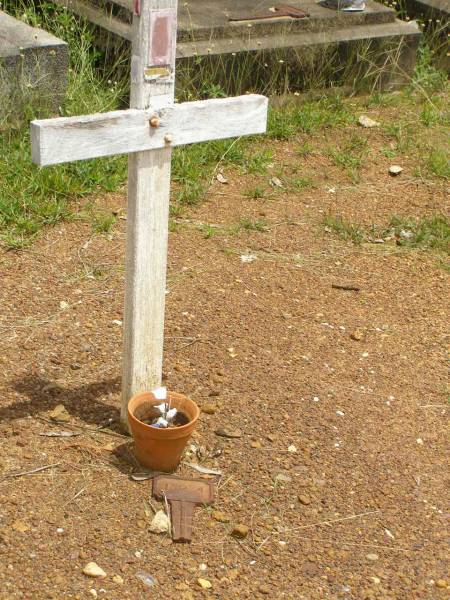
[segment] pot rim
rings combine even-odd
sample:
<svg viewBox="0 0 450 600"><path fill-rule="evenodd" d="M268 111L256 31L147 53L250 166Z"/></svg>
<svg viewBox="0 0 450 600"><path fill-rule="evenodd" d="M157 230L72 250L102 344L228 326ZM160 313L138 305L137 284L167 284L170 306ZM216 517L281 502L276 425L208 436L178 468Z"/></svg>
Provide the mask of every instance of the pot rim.
<svg viewBox="0 0 450 600"><path fill-rule="evenodd" d="M173 396L178 399L192 403L196 410L195 416L185 424L174 428L158 428L143 422L135 416L130 407L134 403L138 400L143 399L147 399L152 406L161 403L162 401L155 398L153 392L148 391L146 392L141 392L131 397L127 406L127 410L129 419L139 425L153 432L160 432L160 434L164 434L164 432L176 432L181 434L189 429L198 421L200 414L200 410L197 404L190 398L180 393L168 391L168 396Z"/></svg>

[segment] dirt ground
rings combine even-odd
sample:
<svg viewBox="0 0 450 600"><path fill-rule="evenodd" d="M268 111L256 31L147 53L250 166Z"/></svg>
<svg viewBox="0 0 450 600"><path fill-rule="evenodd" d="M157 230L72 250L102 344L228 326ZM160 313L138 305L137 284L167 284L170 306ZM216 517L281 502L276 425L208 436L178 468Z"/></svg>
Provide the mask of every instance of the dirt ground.
<svg viewBox="0 0 450 600"><path fill-rule="evenodd" d="M213 414L204 414L192 441L190 460L221 470L214 507L196 509L192 544L175 546L167 536L149 533L151 482L134 482L129 474L141 470L134 460L131 440L114 433L119 412L124 269L125 219L119 218L110 235L93 234L89 222L65 223L49 230L28 250L0 254L1 287L0 344L0 599L53 599L238 598L432 600L450 597L448 550L448 447L446 443L449 276L434 253L400 247L394 243L353 245L324 230L322 219L330 211L361 223L386 222L392 214L422 216L447 211L448 190L443 183L415 178L413 161L400 157L404 171L398 178L388 177L388 166L397 162L378 153L381 133L366 130L374 149L357 185L318 151L301 158L289 142L273 142L275 173L312 176L315 185L295 192L270 186L271 166L265 175L244 175L226 169L227 185L214 181L205 203L186 212L170 233L164 376L168 388L188 394L201 405L213 404ZM126 213L124 193L98 199L103 206ZM90 579L81 570L93 560L107 573L104 579ZM70 415L68 423L52 423L48 414L61 403ZM260 200L243 195L244 188L263 182L268 193ZM213 432L220 426L242 429L242 437L228 441ZM239 541L229 534L237 523L250 527L247 537ZM266 223L258 230L235 226L244 219ZM149 588L135 574L148 572L158 582ZM74 437L45 437L43 433L63 430L77 433ZM338 290L331 285L351 283L360 291ZM215 520L212 510L224 512L230 523ZM50 465L49 469L21 476L12 475ZM212 583L210 589L201 589L199 577ZM215 224L214 234L206 233L204 224ZM208 452L221 449L220 457L208 458ZM178 473L198 475L183 465ZM252 262L242 262L241 255L256 256Z"/></svg>

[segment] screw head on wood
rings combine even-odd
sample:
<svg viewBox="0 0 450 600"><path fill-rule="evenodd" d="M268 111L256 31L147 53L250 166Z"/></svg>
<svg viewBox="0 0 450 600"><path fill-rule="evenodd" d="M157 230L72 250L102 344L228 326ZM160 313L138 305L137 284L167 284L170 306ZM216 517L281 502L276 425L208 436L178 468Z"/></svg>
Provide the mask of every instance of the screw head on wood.
<svg viewBox="0 0 450 600"><path fill-rule="evenodd" d="M164 138L165 142L168 144L172 143L173 140L173 136L170 134L166 134Z"/></svg>
<svg viewBox="0 0 450 600"><path fill-rule="evenodd" d="M156 128L159 127L160 123L160 119L156 116L154 116L150 118L150 125L152 128Z"/></svg>

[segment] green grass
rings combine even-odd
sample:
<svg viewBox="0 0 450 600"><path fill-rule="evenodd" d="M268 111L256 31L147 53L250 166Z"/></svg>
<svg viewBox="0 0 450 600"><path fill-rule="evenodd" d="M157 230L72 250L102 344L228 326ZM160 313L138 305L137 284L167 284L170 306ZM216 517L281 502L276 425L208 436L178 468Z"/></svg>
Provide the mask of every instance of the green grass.
<svg viewBox="0 0 450 600"><path fill-rule="evenodd" d="M247 188L244 192L244 196L245 196L251 199L259 199L264 197L265 195L265 188L261 186L253 186L255 187Z"/></svg>
<svg viewBox="0 0 450 600"><path fill-rule="evenodd" d="M338 146L330 149L329 151L329 155L335 165L339 166L345 170L349 177L354 183L359 181L361 167L363 166L364 160L368 154L368 142L367 138L355 133L353 133L350 137Z"/></svg>
<svg viewBox="0 0 450 600"><path fill-rule="evenodd" d="M360 225L351 222L340 216L327 215L323 220L323 224L327 232L332 232L345 241L350 241L356 244L361 244L364 239L364 232Z"/></svg>
<svg viewBox="0 0 450 600"><path fill-rule="evenodd" d="M438 148L430 151L426 164L428 171L438 178L446 179L450 179L450 154L444 150Z"/></svg>
<svg viewBox="0 0 450 600"><path fill-rule="evenodd" d="M254 220L247 218L242 218L236 225L233 229L237 233L241 231L252 231L265 232L269 229L265 219L258 219Z"/></svg>
<svg viewBox="0 0 450 600"><path fill-rule="evenodd" d="M412 248L431 250L444 254L450 254L450 219L443 214L437 214L430 217L418 218L411 217L407 218L395 216L391 218L387 225L381 226L373 225L369 227L349 221L340 215L327 215L323 221L323 225L328 233L333 233L341 239L360 245L363 241L372 241L376 239L382 239L395 241L397 245Z"/></svg>
<svg viewBox="0 0 450 600"><path fill-rule="evenodd" d="M401 245L415 248L430 249L450 255L450 220L444 215L439 214L428 218L421 219L393 217L390 222L389 226L389 230L394 232Z"/></svg>
<svg viewBox="0 0 450 600"><path fill-rule="evenodd" d="M38 104L32 90L26 90L23 97L0 124L0 241L9 248L20 248L29 243L43 228L64 219L83 218L91 220L95 232L107 233L114 223L111 217L82 209L82 198L124 188L127 175L127 159L123 156L73 163L40 169L31 163L28 123L32 118L50 116L45 106ZM274 140L288 140L294 144L301 163L315 150L315 143L332 136L341 141L328 150L333 163L347 172L352 181L358 181L361 168L368 153L367 138L354 130L360 107L345 100L336 90L315 100L304 101L294 97L278 106L270 108L267 136L210 142L174 149L172 165L173 190L170 215L179 217L186 206L199 204L207 193L219 166L245 174L265 174L276 159L268 145ZM374 106L383 104L399 107L401 118L384 129L387 139L395 141L395 150L385 147L385 157L394 157L395 152L416 152L421 176L444 179L449 177L448 151L444 141L430 142L437 132L444 140L449 121L445 76L433 65L433 53L423 45L412 85L402 94L373 94L368 104ZM93 48L91 35L83 22L55 4L42 2L40 10L24 0L5 0L2 7L32 25L41 26L67 41L70 47L70 67L67 98L58 112L62 116L113 110L127 105L127 82L117 81L117 63L107 70L105 56ZM189 71L179 73L179 99L205 97L221 97L237 91L249 91L246 77L253 74L260 83L273 66L275 77L294 77L299 70L282 57L274 63L264 62L255 73L255 63L243 64L233 57L230 69L222 72L233 87L226 87L218 71L208 76L204 68L211 60L206 57L194 61L193 78L183 90L183 84ZM284 177L285 191L298 191L314 185L300 170L298 176ZM243 193L251 198L263 197L266 189L256 184ZM243 230L264 230L264 226L251 222L238 225ZM316 79L303 80L303 88L325 80L319 72ZM287 82L283 90L273 87L273 91L288 91L294 88ZM345 233L347 226L343 222L335 225ZM359 235L349 227L349 240ZM425 132L423 144L419 139L418 130ZM22 126L17 127L18 118L23 120ZM420 111L413 109L420 104Z"/></svg>
<svg viewBox="0 0 450 600"><path fill-rule="evenodd" d="M43 226L55 223L62 219L70 219L74 213L75 201L85 196L104 191L112 191L123 185L126 178L126 159L121 157L84 161L40 169L31 163L28 121L35 117L50 116L48 107L43 104L33 105L28 103L25 95L12 113L2 113L0 124L0 240L9 248L19 248L29 243ZM67 98L60 110L60 115L70 115L88 112L101 112L116 108L122 102L124 90L121 86L99 77L95 67L96 56L92 49L92 41L87 28L79 24L70 13L47 4L45 13L39 13L25 5L19 16L32 25L43 26L68 42L71 50ZM24 124L18 126L17 120L20 116Z"/></svg>

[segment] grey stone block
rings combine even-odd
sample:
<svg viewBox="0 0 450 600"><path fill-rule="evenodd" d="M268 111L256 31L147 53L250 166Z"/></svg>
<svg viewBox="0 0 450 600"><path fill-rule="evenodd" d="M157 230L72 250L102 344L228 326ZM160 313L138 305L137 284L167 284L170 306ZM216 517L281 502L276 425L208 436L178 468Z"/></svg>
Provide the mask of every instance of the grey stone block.
<svg viewBox="0 0 450 600"><path fill-rule="evenodd" d="M69 51L66 43L45 31L30 26L0 11L0 123L11 113L15 119L20 118L21 113L25 114L30 106L32 111L46 109L55 112L64 98L67 86L68 65Z"/></svg>

